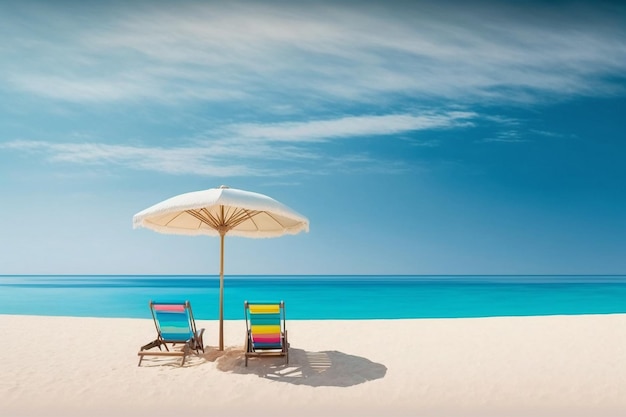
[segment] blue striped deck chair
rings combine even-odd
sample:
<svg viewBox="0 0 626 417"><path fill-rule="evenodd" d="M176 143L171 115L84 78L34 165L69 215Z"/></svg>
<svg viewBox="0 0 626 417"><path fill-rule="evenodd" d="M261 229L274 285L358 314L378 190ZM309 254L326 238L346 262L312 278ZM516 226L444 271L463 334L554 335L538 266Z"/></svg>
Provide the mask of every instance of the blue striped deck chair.
<svg viewBox="0 0 626 417"><path fill-rule="evenodd" d="M157 332L157 339L141 347L138 353L140 358L138 366L140 366L144 356L181 356L182 360L180 366L184 365L185 359L192 349L198 354L201 350L204 354L203 335L204 329L197 330L191 307L189 301L181 302L160 302L150 301L149 304ZM179 344L183 345L181 350L170 350L166 344L174 345ZM152 349L158 347L158 351ZM161 350L164 346L165 351Z"/></svg>
<svg viewBox="0 0 626 417"><path fill-rule="evenodd" d="M288 364L288 350L289 346L285 321L285 309L283 301L277 302L251 302L245 301L244 306L246 321L245 364L247 366L249 357L262 356L284 356Z"/></svg>

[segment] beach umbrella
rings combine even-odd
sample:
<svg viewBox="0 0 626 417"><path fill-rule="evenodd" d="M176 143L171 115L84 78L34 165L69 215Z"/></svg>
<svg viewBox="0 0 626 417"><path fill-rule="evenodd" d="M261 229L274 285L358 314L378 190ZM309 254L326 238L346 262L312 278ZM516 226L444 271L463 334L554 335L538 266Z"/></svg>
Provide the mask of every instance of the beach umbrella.
<svg viewBox="0 0 626 417"><path fill-rule="evenodd" d="M217 188L177 195L154 205L138 213L133 216L133 228L144 227L160 233L187 235L207 235L220 237L220 286L219 309L219 350L224 350L223 333L224 250L224 237L228 235L255 238L270 238L309 230L309 222L307 218L266 195L222 186Z"/></svg>

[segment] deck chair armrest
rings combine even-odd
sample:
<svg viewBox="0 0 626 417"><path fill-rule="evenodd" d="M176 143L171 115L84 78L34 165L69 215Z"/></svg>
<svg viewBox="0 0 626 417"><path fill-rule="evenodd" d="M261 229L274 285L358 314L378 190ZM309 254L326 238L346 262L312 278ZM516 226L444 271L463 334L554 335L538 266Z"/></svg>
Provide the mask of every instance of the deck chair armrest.
<svg viewBox="0 0 626 417"><path fill-rule="evenodd" d="M204 328L197 330L194 335L194 337L189 340L188 343L192 349L196 350L200 349L204 352L203 338L203 334L205 330Z"/></svg>
<svg viewBox="0 0 626 417"><path fill-rule="evenodd" d="M160 347L160 346L162 343L162 341L158 339L155 340L145 345L140 348L140 351L147 350L151 349L155 347Z"/></svg>
<svg viewBox="0 0 626 417"><path fill-rule="evenodd" d="M195 339L199 341L201 343L203 343L203 336L205 329L203 328L198 330L197 330L195 334Z"/></svg>

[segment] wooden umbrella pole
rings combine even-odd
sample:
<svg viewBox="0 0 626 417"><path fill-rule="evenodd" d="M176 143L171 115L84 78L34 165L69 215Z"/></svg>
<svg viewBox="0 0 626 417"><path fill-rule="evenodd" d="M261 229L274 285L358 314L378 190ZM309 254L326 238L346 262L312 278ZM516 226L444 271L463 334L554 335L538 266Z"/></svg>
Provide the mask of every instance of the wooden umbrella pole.
<svg viewBox="0 0 626 417"><path fill-rule="evenodd" d="M220 232L220 244L221 248L220 259L220 296L219 305L219 351L224 351L223 329L223 325L224 289L224 237L225 233Z"/></svg>

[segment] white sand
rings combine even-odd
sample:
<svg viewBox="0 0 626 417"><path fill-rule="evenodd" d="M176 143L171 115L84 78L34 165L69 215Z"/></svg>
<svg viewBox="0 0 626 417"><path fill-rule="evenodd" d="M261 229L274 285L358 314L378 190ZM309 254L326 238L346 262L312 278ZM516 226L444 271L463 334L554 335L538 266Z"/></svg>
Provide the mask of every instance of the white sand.
<svg viewBox="0 0 626 417"><path fill-rule="evenodd" d="M349 321L287 321L291 345L289 366L284 366L281 358L250 359L249 368L244 368L241 350L245 328L244 321L226 321L226 353L217 353L217 321L198 321L198 326L206 328L205 343L209 348L203 358L193 355L184 367L178 367L179 358L146 358L138 368L137 348L156 337L152 320L79 318L0 315L0 415L85 416L101 415L140 416L178 415L183 416L242 415L259 416L345 416L626 416L626 315L563 316L512 318Z"/></svg>

